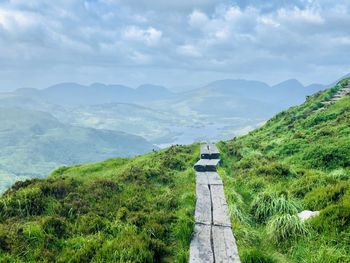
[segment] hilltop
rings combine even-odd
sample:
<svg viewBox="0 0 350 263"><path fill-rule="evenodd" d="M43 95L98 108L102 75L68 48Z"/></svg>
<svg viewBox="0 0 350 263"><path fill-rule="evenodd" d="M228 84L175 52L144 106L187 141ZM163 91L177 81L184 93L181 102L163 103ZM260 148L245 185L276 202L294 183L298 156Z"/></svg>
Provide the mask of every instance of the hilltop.
<svg viewBox="0 0 350 263"><path fill-rule="evenodd" d="M84 262L186 262L193 228L193 216L195 201L195 179L192 167L199 155L199 144L187 146L176 146L137 157L125 159L112 159L101 163L59 168L46 179L40 180L36 179L17 183L0 198L0 257L11 262L31 261ZM219 143L223 164L219 171L225 185L225 192L242 262L349 262L350 200L350 97L346 96L332 104L324 106L324 101L329 100L341 89L350 83L348 78L333 87L309 97L305 103L280 113L267 122L264 126L242 137ZM304 222L299 221L297 213L307 209L320 212L319 216Z"/></svg>
<svg viewBox="0 0 350 263"><path fill-rule="evenodd" d="M239 250L243 262L350 262L350 254L348 249L350 225L350 96L346 96L340 91L350 84L350 79L345 79L332 88L309 97L305 103L300 106L294 107L277 115L260 128L243 137L220 143L224 165L221 171L224 181ZM320 211L320 215L303 223L296 217L296 213L304 210ZM343 94L342 99L337 99L338 94Z"/></svg>

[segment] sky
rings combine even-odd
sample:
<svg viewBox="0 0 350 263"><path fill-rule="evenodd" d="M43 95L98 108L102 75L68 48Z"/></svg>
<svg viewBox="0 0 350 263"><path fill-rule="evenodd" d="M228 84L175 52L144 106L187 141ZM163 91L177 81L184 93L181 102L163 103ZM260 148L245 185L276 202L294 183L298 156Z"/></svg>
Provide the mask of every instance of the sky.
<svg viewBox="0 0 350 263"><path fill-rule="evenodd" d="M84 84L99 82L110 84L122 84L135 87L144 83L160 84L170 88L183 89L198 87L214 80L232 78L256 79L272 84L291 78L296 78L305 84L316 83L330 83L350 72L350 0L269 0L238 0L234 1L198 0L178 0L174 1L154 0L0 0L0 90L11 90L23 87L43 88L59 82L77 82Z"/></svg>

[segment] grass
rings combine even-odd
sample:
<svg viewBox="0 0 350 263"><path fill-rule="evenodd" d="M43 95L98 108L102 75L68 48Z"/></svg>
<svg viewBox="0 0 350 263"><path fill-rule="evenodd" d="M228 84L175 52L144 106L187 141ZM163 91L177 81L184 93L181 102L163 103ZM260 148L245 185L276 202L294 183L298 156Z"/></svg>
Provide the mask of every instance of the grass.
<svg viewBox="0 0 350 263"><path fill-rule="evenodd" d="M286 195L284 194L268 193L264 192L257 195L254 199L251 205L251 211L256 221L260 222L264 222L271 217L278 214L290 214L292 215L298 213L298 205Z"/></svg>
<svg viewBox="0 0 350 263"><path fill-rule="evenodd" d="M175 147L130 159L113 159L100 163L57 168L47 179L34 179L17 183L0 198L0 262L188 262L189 246L194 224L193 216L195 201L195 179L192 165L199 154L197 145Z"/></svg>
<svg viewBox="0 0 350 263"><path fill-rule="evenodd" d="M350 141L350 97L346 97L318 112L313 111L322 106L321 102L332 97L341 87L350 83L350 79L345 79L333 87L308 98L304 104L280 113L270 120L262 127L245 136L218 144L222 154L223 165L219 172L223 179L234 231L237 241L240 255L243 263L252 262L350 262L349 244L350 240ZM320 215L303 223L296 215L303 210L320 210Z"/></svg>
<svg viewBox="0 0 350 263"><path fill-rule="evenodd" d="M285 213L286 214L280 214L276 215L272 218L271 218L267 224L267 232L271 240L277 245L286 240L290 241L294 239L308 235L310 231L305 223L301 221L297 215Z"/></svg>

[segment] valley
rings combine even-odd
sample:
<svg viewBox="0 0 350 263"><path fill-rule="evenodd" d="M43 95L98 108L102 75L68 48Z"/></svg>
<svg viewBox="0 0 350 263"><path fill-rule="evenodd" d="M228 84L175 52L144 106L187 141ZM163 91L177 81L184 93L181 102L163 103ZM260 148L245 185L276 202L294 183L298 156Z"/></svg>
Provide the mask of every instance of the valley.
<svg viewBox="0 0 350 263"><path fill-rule="evenodd" d="M299 102L316 90L324 89L323 85L316 85L305 87L295 80L286 81L272 87L260 81L237 80L220 80L194 90L176 93L161 86L151 85L142 85L135 89L120 85L108 85L97 83L87 86L71 83L61 83L42 90L30 88L19 89L13 92L0 93L0 114L3 125L0 134L0 155L2 159L0 163L0 192L4 190L17 180L36 177L44 177L54 168L58 166L100 161L107 158L132 156L144 153L153 149L168 147L177 144L190 144L196 141L213 141L226 140L238 135L244 134L258 127L277 112ZM53 123L53 127L45 127Z"/></svg>

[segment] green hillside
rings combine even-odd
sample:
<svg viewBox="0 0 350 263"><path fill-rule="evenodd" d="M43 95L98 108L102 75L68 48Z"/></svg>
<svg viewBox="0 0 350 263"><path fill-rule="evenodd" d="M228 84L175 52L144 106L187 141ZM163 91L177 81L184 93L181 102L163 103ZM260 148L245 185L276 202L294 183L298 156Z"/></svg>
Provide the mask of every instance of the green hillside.
<svg viewBox="0 0 350 263"><path fill-rule="evenodd" d="M61 123L51 115L45 112L15 108L0 108L0 192L2 192L16 181L21 179L46 176L53 168L64 165L68 165L100 161L116 156L121 157L126 157L148 152L152 150L154 146L141 137L121 132L78 127Z"/></svg>
<svg viewBox="0 0 350 263"><path fill-rule="evenodd" d="M278 114L263 127L243 137L219 144L224 155L222 173L232 218L234 232L238 241L239 249L243 262L350 262L350 145L350 96L346 97L320 111L314 112L322 106L321 102L329 99L340 89L350 83L350 79L341 82L333 88L310 97L303 105ZM320 211L320 215L303 223L294 215L303 210Z"/></svg>
<svg viewBox="0 0 350 263"><path fill-rule="evenodd" d="M57 169L48 179L42 180L35 179L17 183L2 196L0 203L0 262L159 262L185 262L188 256L188 249L193 226L193 217L195 198L195 182L192 164L199 154L197 145L186 147L172 147L164 151L155 152L131 159L114 159L99 163Z"/></svg>
<svg viewBox="0 0 350 263"><path fill-rule="evenodd" d="M129 159L113 159L101 163L59 168L45 180L35 179L16 184L0 198L0 262L186 262L193 228L193 216L195 201L195 178L192 166L199 157L199 144L188 146L178 146ZM261 128L243 137L219 144L222 154L223 164L219 171L225 183L225 191L242 262L350 262L349 244L350 238L350 97L346 97L320 111L315 111L322 107L322 102L330 98L349 81L345 80L334 87L311 97L302 105L278 114ZM295 214L306 209L320 211L320 215L303 223Z"/></svg>

